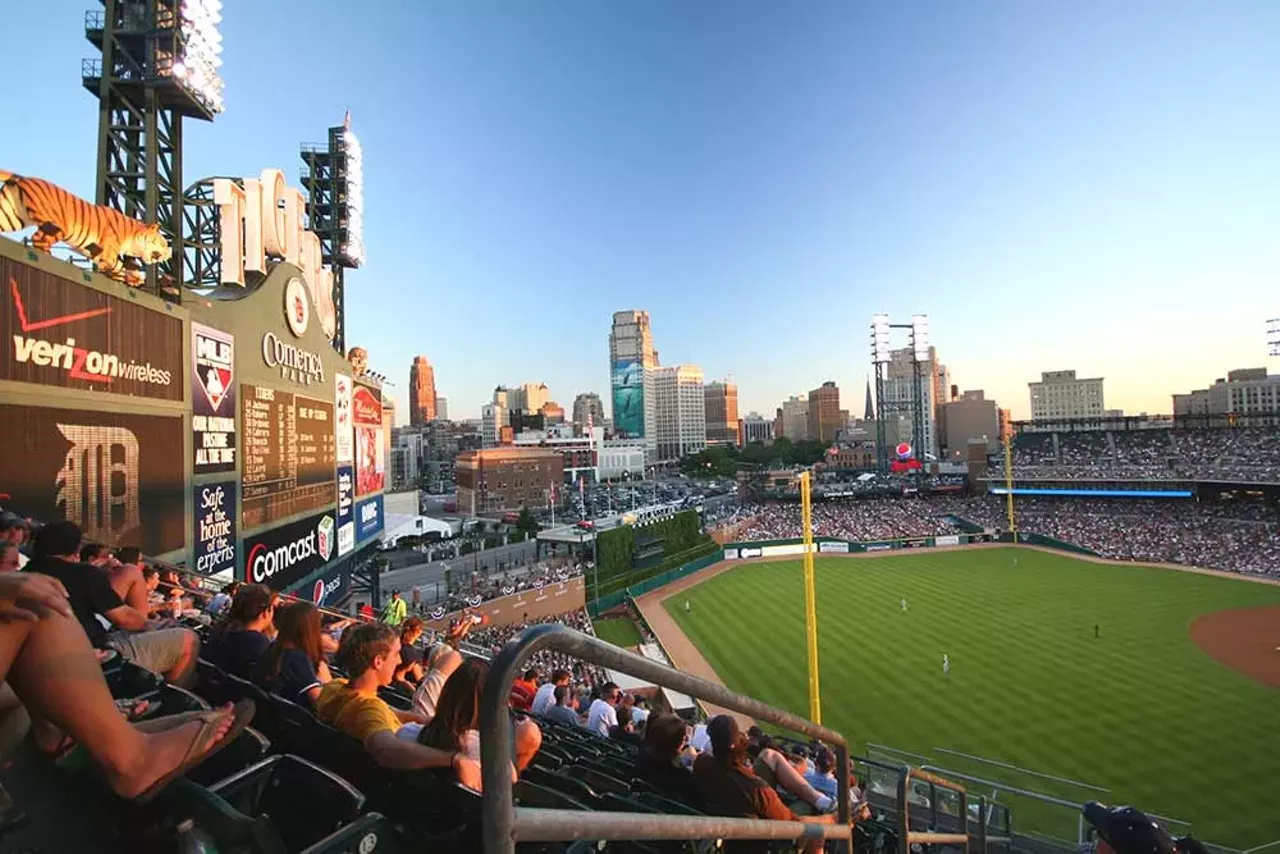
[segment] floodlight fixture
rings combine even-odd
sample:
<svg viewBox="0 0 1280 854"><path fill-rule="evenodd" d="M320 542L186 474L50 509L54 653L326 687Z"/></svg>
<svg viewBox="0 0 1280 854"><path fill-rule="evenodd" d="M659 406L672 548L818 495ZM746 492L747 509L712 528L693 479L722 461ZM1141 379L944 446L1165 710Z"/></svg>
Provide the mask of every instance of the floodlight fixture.
<svg viewBox="0 0 1280 854"><path fill-rule="evenodd" d="M889 314L873 314L871 326L871 349L874 364L888 364L891 360L891 327Z"/></svg>
<svg viewBox="0 0 1280 854"><path fill-rule="evenodd" d="M1280 356L1280 318L1274 318L1267 321L1267 330L1268 352L1269 356Z"/></svg>
<svg viewBox="0 0 1280 854"><path fill-rule="evenodd" d="M930 347L931 343L928 317L922 314L912 315L910 334L914 360L916 362L928 362L930 358Z"/></svg>
<svg viewBox="0 0 1280 854"><path fill-rule="evenodd" d="M217 0L182 0L179 29L179 54L171 69L173 77L206 109L215 114L222 112L224 108L223 97L224 85L218 70L221 66L222 38L218 28L221 18L221 3Z"/></svg>
<svg viewBox="0 0 1280 854"><path fill-rule="evenodd" d="M358 136L349 129L349 119L341 136L341 143L345 160L345 205L346 219L343 238L338 251L354 268L360 266L365 259L365 250L363 240L363 152Z"/></svg>

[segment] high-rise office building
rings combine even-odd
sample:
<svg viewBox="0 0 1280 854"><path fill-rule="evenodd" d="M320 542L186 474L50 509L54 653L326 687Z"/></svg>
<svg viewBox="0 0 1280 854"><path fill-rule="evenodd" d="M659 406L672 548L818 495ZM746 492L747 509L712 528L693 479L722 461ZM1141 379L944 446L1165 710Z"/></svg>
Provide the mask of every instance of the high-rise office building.
<svg viewBox="0 0 1280 854"><path fill-rule="evenodd" d="M763 418L759 413L750 412L740 421L740 428L742 435L742 441L744 445L755 442L770 444L773 440L775 421Z"/></svg>
<svg viewBox="0 0 1280 854"><path fill-rule="evenodd" d="M443 421L449 420L447 402L447 398L437 395L436 400L436 419Z"/></svg>
<svg viewBox="0 0 1280 854"><path fill-rule="evenodd" d="M689 364L655 368L653 378L656 436L656 459L661 462L678 460L687 455L699 452L706 447L705 393L703 387L703 374L701 368Z"/></svg>
<svg viewBox="0 0 1280 854"><path fill-rule="evenodd" d="M574 400L572 411L572 422L576 435L584 435L589 415L594 427L605 427L605 418L603 404L598 394L591 392L585 392L577 395Z"/></svg>
<svg viewBox="0 0 1280 854"><path fill-rule="evenodd" d="M1104 416L1103 378L1093 378L1077 379L1075 370L1042 372L1041 381L1028 383L1029 388L1032 420L1083 418L1091 417L1100 418Z"/></svg>
<svg viewBox="0 0 1280 854"><path fill-rule="evenodd" d="M947 458L956 461L963 460L971 443L982 440L987 443L988 453L997 451L1001 440L1000 427L1000 411L995 401L986 399L983 390L966 390L961 396L944 404L941 408L943 415L939 422L939 441Z"/></svg>
<svg viewBox="0 0 1280 854"><path fill-rule="evenodd" d="M410 426L421 426L437 419L436 389L433 368L425 356L418 355L414 358L409 375L409 392Z"/></svg>
<svg viewBox="0 0 1280 854"><path fill-rule="evenodd" d="M839 389L834 381L826 381L818 388L811 391L808 397L807 420L807 438L827 443L834 442L838 431L844 427L845 416L841 415Z"/></svg>
<svg viewBox="0 0 1280 854"><path fill-rule="evenodd" d="M736 444L740 443L737 394L737 386L729 381L714 381L705 385L704 389L706 418L706 439L709 444Z"/></svg>
<svg viewBox="0 0 1280 854"><path fill-rule="evenodd" d="M780 435L775 429L775 438L784 437L793 442L802 441L808 438L809 403L804 395L790 397L784 401L780 410L782 431Z"/></svg>
<svg viewBox="0 0 1280 854"><path fill-rule="evenodd" d="M893 350L886 368L885 395L887 403L901 407L897 409L897 439L909 442L914 434L914 415L910 408L915 394L919 394L922 401L924 448L915 449L917 458L923 460L938 453L938 420L939 410L949 397L948 387L944 384L949 377L945 366L939 366L935 347L929 346L929 359L921 364L919 387L916 389L914 351L910 347Z"/></svg>
<svg viewBox="0 0 1280 854"><path fill-rule="evenodd" d="M654 346L649 315L646 311L630 310L614 312L609 339L610 349L611 405L614 434L622 438L641 438L645 440L649 461L654 461L657 451L653 375L659 364L659 355Z"/></svg>

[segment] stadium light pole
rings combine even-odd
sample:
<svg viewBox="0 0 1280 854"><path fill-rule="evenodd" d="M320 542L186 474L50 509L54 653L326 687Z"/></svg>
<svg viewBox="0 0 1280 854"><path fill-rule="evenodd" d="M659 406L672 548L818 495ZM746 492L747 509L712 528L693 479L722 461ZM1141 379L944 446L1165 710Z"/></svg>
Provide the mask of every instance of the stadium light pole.
<svg viewBox="0 0 1280 854"><path fill-rule="evenodd" d="M1267 332L1268 356L1280 356L1280 318L1275 318L1267 320Z"/></svg>
<svg viewBox="0 0 1280 854"><path fill-rule="evenodd" d="M821 724L821 714L818 657L814 568L814 548L811 519L811 473L805 470L799 477L801 500L804 556L804 572L809 699L810 705L810 718L814 723Z"/></svg>

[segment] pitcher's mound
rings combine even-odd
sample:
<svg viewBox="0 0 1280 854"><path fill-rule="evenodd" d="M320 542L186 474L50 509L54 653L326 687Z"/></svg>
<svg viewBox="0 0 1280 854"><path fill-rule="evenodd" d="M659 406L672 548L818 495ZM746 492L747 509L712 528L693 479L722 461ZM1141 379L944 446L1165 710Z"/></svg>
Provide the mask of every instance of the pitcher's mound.
<svg viewBox="0 0 1280 854"><path fill-rule="evenodd" d="M1219 611L1199 617L1191 624L1190 633L1195 643L1209 655L1222 664L1266 685L1280 688L1280 607L1270 606Z"/></svg>

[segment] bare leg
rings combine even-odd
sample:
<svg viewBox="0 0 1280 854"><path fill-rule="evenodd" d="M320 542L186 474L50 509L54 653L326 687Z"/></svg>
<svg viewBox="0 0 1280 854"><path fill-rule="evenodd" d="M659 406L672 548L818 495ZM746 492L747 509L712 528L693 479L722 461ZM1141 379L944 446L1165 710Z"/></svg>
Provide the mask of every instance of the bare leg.
<svg viewBox="0 0 1280 854"><path fill-rule="evenodd" d="M516 723L514 737L516 756L516 771L522 771L527 768L540 748L542 741L541 730L535 721L528 717Z"/></svg>
<svg viewBox="0 0 1280 854"><path fill-rule="evenodd" d="M200 649L200 639L194 632L188 632L185 638L181 657L172 670L165 674L167 679L174 684L184 688L189 687L195 672Z"/></svg>
<svg viewBox="0 0 1280 854"><path fill-rule="evenodd" d="M758 759L771 769L779 785L792 795L812 806L816 804L821 794L811 787L782 754L771 748L766 748L760 752Z"/></svg>
<svg viewBox="0 0 1280 854"><path fill-rule="evenodd" d="M0 678L7 678L24 705L36 716L43 718L72 736L101 765L112 788L122 797L134 797L182 763L201 725L196 721L162 733L145 734L132 727L117 710L85 632L76 620L54 614L36 622L0 622ZM228 714L218 739L231 729L232 717Z"/></svg>

